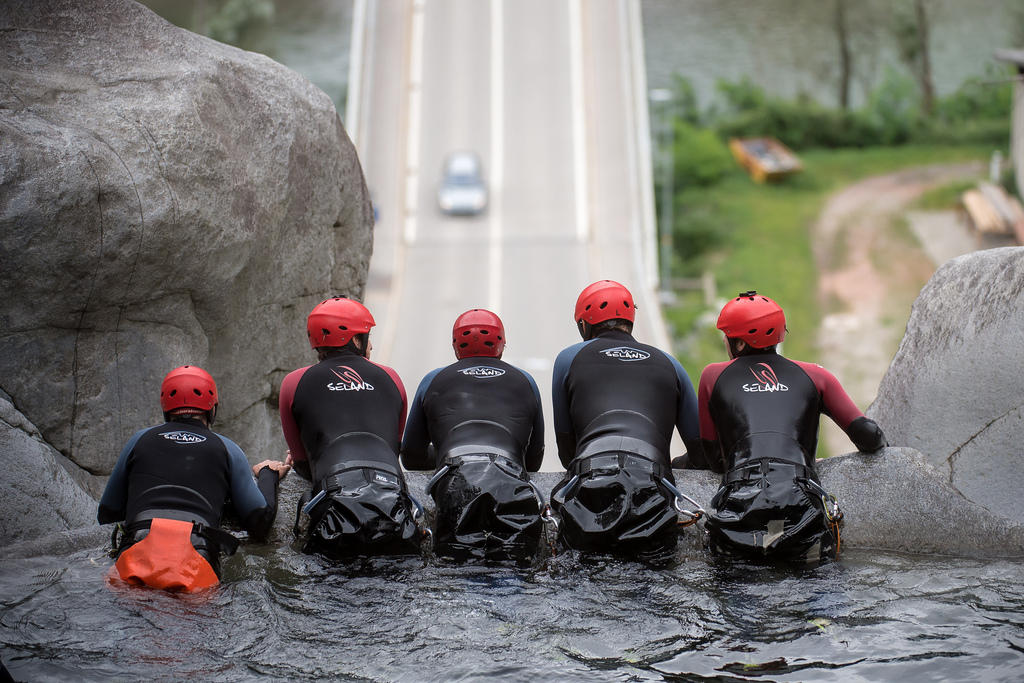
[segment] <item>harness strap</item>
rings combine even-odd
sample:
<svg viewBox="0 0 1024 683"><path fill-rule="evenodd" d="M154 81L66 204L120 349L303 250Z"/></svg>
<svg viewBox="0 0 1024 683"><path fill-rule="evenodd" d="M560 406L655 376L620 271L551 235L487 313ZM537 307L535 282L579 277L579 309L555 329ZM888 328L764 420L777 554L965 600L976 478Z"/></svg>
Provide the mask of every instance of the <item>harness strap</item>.
<svg viewBox="0 0 1024 683"><path fill-rule="evenodd" d="M151 528L154 519L171 519L177 521L192 522L192 533L197 535L215 544L219 550L229 556L234 554L240 545L240 540L231 533L214 526L191 519L179 519L183 514L179 511L171 511L177 513L178 519L160 514L155 514L147 519L137 519L125 527L126 537L131 539L137 531ZM146 511L142 514L165 512L158 510L154 511Z"/></svg>
<svg viewBox="0 0 1024 683"><path fill-rule="evenodd" d="M642 472L651 474L656 480L669 476L665 467L661 463L633 453L618 452L616 453L602 453L586 456L579 456L570 463L567 471L578 476L582 476L596 470L609 469L627 470L633 472Z"/></svg>
<svg viewBox="0 0 1024 683"><path fill-rule="evenodd" d="M127 530L134 531L140 528L149 528L151 520L155 518L168 519L198 523L208 526L212 526L207 518L201 515L195 513L172 509L160 509L150 508L142 511L135 515L132 520L126 526Z"/></svg>
<svg viewBox="0 0 1024 683"><path fill-rule="evenodd" d="M329 493L344 488L346 481L345 475L354 471L373 470L385 473L395 479L394 483L404 490L406 489L405 482L396 466L389 463L377 460L349 460L338 465L319 479L313 490L321 493L325 492Z"/></svg>
<svg viewBox="0 0 1024 683"><path fill-rule="evenodd" d="M331 476L356 469L372 469L381 470L398 476L399 472L398 468L390 463L378 460L346 460L331 471L329 474L325 475L324 479Z"/></svg>
<svg viewBox="0 0 1024 683"><path fill-rule="evenodd" d="M726 472L723 478L723 484L745 481L766 476L769 472L776 471L791 470L794 478L804 478L810 480L816 480L816 475L813 469L802 463L780 460L772 458L762 458L753 460L748 460Z"/></svg>
<svg viewBox="0 0 1024 683"><path fill-rule="evenodd" d="M581 459L604 453L629 453L658 463L665 457L664 453L648 442L633 437L616 435L595 438L584 446L577 455L575 459Z"/></svg>
<svg viewBox="0 0 1024 683"><path fill-rule="evenodd" d="M511 452L496 448L485 446L470 445L457 447L448 452L443 461L443 465L455 468L463 464L478 462L489 462L499 464L520 474L525 473L525 468L520 460Z"/></svg>
<svg viewBox="0 0 1024 683"><path fill-rule="evenodd" d="M517 462L517 456L512 452L502 448L490 445L470 444L465 444L451 448L445 454L443 460L444 464L451 464L456 461L467 456L477 455L498 456L513 462Z"/></svg>

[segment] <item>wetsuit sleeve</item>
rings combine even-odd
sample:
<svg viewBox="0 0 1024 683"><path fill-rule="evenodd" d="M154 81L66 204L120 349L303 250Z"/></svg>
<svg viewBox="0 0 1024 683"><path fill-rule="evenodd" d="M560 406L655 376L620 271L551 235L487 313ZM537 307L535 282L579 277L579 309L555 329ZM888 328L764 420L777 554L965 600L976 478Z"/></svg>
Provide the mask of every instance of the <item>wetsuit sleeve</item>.
<svg viewBox="0 0 1024 683"><path fill-rule="evenodd" d="M300 379L309 366L290 372L282 382L279 394L279 410L283 433L292 459L295 463L308 461L308 457L304 449L299 429L292 412L292 407L295 391Z"/></svg>
<svg viewBox="0 0 1024 683"><path fill-rule="evenodd" d="M699 457L702 456L700 442L697 397L689 378L679 361L673 356L666 354L675 370L680 398L677 411L676 427L683 441L688 453Z"/></svg>
<svg viewBox="0 0 1024 683"><path fill-rule="evenodd" d="M716 363L708 366L703 370L699 382L697 396L700 442L701 446L696 457L688 458L688 467L694 469L709 469L718 473L725 472L725 467L716 426L710 411L710 401L713 390L718 378L728 363Z"/></svg>
<svg viewBox="0 0 1024 683"><path fill-rule="evenodd" d="M532 376L524 372L532 390L536 407L536 411L529 443L525 456L525 464L528 472L538 472L542 464L545 446L544 421L542 404L539 389Z"/></svg>
<svg viewBox="0 0 1024 683"><path fill-rule="evenodd" d="M231 494L232 503L239 518L251 537L261 540L265 538L273 524L277 510L278 474L268 467L264 467L259 473L259 484L253 479L250 466L244 453L238 445L226 437L218 435L228 450L229 458Z"/></svg>
<svg viewBox="0 0 1024 683"><path fill-rule="evenodd" d="M555 435L559 458L563 466L567 468L575 456L576 438L572 424L566 385L571 364L582 344L578 344L561 351L557 357L553 368L552 385L552 406Z"/></svg>
<svg viewBox="0 0 1024 683"><path fill-rule="evenodd" d="M799 366L811 377L822 399L823 413L828 416L840 426L858 449L864 452L875 452L886 446L887 442L881 429L876 423L865 416L848 395L834 375L820 365L796 361Z"/></svg>
<svg viewBox="0 0 1024 683"><path fill-rule="evenodd" d="M431 383L441 369L436 369L423 378L418 387L409 410L409 414L405 427L401 449L401 464L408 470L432 470L436 464L428 451L430 437L424 405L424 398Z"/></svg>
<svg viewBox="0 0 1024 683"><path fill-rule="evenodd" d="M107 483L99 504L97 519L101 525L125 520L128 486L127 460L138 441L147 430L146 428L135 433L124 446L112 471Z"/></svg>
<svg viewBox="0 0 1024 683"><path fill-rule="evenodd" d="M398 433L398 440L400 441L404 432L406 421L407 403L407 394L403 383L396 370L390 367L373 363L382 369L387 373L394 383L399 392L401 399L401 406Z"/></svg>

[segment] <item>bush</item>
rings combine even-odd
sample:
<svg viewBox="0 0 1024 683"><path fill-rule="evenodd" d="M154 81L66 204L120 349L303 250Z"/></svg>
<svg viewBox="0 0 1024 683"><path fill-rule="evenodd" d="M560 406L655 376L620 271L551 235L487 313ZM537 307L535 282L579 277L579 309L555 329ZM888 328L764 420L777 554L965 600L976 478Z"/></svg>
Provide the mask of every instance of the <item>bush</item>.
<svg viewBox="0 0 1024 683"><path fill-rule="evenodd" d="M676 115L684 121L693 125L697 125L701 123L701 119L698 102L695 90L690 80L678 74L674 74L673 81L674 103Z"/></svg>
<svg viewBox="0 0 1024 683"><path fill-rule="evenodd" d="M705 256L724 244L731 233L731 226L723 223L720 209L712 203L700 204L690 206L680 203L674 212L673 231L673 250L678 261L677 272L685 276L696 276L700 274Z"/></svg>
<svg viewBox="0 0 1024 683"><path fill-rule="evenodd" d="M676 119L674 129L674 140L672 152L674 161L673 178L676 187L706 186L714 183L734 168L735 163L728 148L713 130L697 127L692 124Z"/></svg>
<svg viewBox="0 0 1024 683"><path fill-rule="evenodd" d="M719 80L716 84L716 88L722 97L727 108L726 114L735 114L759 110L765 106L767 98L762 88L750 81L748 77L744 77L741 81L734 83Z"/></svg>
<svg viewBox="0 0 1024 683"><path fill-rule="evenodd" d="M917 121L916 100L912 97L913 83L902 80L893 72L874 94L868 109L855 111L828 108L807 96L800 96L795 101L766 96L761 89L745 80L737 84L719 83L719 89L725 100L726 108L714 117L714 127L722 138L760 136L775 137L794 149L860 147L902 143L909 139L913 121Z"/></svg>
<svg viewBox="0 0 1024 683"><path fill-rule="evenodd" d="M1013 102L1012 71L990 67L985 78L971 78L964 82L956 92L944 98L940 98L936 104L935 115L937 119L950 122L960 122L979 119L1008 119L1011 115Z"/></svg>
<svg viewBox="0 0 1024 683"><path fill-rule="evenodd" d="M1012 71L1010 67L989 66L985 77L968 79L954 94L936 100L934 115L927 117L922 112L918 87L912 78L890 67L862 110L853 111L828 108L806 95L790 100L769 96L747 77L735 83L718 81L719 102L701 116L689 81L677 76L675 89L682 119L692 126L703 120L722 138L764 136L775 137L794 149L890 146L913 142L933 144L978 143L1005 146L1009 136L1013 100ZM693 139L693 131L676 131Z"/></svg>
<svg viewBox="0 0 1024 683"><path fill-rule="evenodd" d="M881 83L871 94L865 112L868 122L876 131L877 137L876 144L889 145L906 143L910 138L912 130L921 125L920 102L915 83L909 78L888 67Z"/></svg>
<svg viewBox="0 0 1024 683"><path fill-rule="evenodd" d="M747 111L719 121L716 126L717 133L724 138L759 136L775 137L794 149L853 147L862 147L878 144L878 132L863 113L827 109L809 100L793 102L773 100L760 109Z"/></svg>

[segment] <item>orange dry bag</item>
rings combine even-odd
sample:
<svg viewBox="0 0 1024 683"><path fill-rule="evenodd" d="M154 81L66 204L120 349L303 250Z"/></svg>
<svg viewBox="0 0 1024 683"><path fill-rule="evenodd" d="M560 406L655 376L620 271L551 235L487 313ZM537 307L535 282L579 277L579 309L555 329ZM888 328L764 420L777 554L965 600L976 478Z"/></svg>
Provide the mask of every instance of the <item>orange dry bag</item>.
<svg viewBox="0 0 1024 683"><path fill-rule="evenodd" d="M219 580L210 563L197 552L191 542L194 523L177 520L154 518L147 536L124 551L115 564L121 579L134 584L140 584L163 589L193 591L217 585Z"/></svg>

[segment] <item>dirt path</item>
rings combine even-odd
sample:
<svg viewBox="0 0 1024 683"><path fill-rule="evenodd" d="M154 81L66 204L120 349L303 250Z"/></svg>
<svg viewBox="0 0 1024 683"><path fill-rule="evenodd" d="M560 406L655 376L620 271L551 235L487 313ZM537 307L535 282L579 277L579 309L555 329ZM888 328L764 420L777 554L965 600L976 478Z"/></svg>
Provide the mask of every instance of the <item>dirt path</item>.
<svg viewBox="0 0 1024 683"><path fill-rule="evenodd" d="M951 218L948 212L907 214L907 206L929 189L958 180L983 177L984 168L980 162L922 167L871 178L848 187L829 198L811 236L819 275L820 303L824 314L818 338L823 365L837 376L857 405L864 410L874 400L880 382L893 357L904 332L913 301L941 260L972 250L973 245L961 223ZM853 450L847 436L829 420L822 420L821 439L831 455ZM928 240L928 249L923 248L917 234Z"/></svg>

